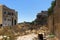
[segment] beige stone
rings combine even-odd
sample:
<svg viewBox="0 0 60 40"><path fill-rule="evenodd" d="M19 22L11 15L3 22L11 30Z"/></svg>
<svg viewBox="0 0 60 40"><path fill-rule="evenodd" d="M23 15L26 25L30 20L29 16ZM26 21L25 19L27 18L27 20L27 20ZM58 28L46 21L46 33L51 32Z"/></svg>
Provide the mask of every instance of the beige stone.
<svg viewBox="0 0 60 40"><path fill-rule="evenodd" d="M17 12L13 9L11 9L4 5L0 5L0 25L5 26L10 26L18 24L17 23Z"/></svg>

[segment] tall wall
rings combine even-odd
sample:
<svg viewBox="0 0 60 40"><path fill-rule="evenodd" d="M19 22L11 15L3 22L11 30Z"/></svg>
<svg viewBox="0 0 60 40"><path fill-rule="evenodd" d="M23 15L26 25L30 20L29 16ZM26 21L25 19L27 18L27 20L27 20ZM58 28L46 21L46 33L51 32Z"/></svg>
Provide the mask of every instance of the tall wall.
<svg viewBox="0 0 60 40"><path fill-rule="evenodd" d="M52 13L55 13L51 15L53 16L49 16L48 21L48 26L51 32L53 32L60 40L60 0L56 0L56 6L54 8L54 12Z"/></svg>
<svg viewBox="0 0 60 40"><path fill-rule="evenodd" d="M60 0L56 0L56 5L54 9L54 30L55 28L54 32L59 39L60 39Z"/></svg>
<svg viewBox="0 0 60 40"><path fill-rule="evenodd" d="M0 24L2 24L2 6L0 6Z"/></svg>
<svg viewBox="0 0 60 40"><path fill-rule="evenodd" d="M53 15L50 15L48 18L48 27L51 33L53 33Z"/></svg>

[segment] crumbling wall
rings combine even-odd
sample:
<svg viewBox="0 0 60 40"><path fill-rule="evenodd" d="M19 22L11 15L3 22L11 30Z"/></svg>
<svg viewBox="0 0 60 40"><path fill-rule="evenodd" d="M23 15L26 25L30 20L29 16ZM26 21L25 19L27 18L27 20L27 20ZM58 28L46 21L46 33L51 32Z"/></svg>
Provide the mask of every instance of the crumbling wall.
<svg viewBox="0 0 60 40"><path fill-rule="evenodd" d="M60 0L56 0L56 6L54 8L53 14L48 17L48 26L49 30L53 33L60 39L60 1L59 3Z"/></svg>
<svg viewBox="0 0 60 40"><path fill-rule="evenodd" d="M53 15L52 15L48 17L48 27L51 33L52 31L53 33Z"/></svg>
<svg viewBox="0 0 60 40"><path fill-rule="evenodd" d="M54 9L54 30L55 28L54 32L56 36L60 39L60 8L57 4ZM59 0L57 0L57 1L58 1Z"/></svg>

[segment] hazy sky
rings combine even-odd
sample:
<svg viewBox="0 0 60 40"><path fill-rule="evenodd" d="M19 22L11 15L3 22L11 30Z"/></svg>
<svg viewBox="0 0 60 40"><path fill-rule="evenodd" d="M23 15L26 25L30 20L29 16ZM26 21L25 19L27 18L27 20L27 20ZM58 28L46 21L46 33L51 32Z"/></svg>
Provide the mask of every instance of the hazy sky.
<svg viewBox="0 0 60 40"><path fill-rule="evenodd" d="M46 10L50 7L52 0L0 0L0 4L3 4L10 8L15 9L17 12L18 10L18 22L22 22L27 21L28 22L33 21L36 17L37 13L41 12L42 10Z"/></svg>

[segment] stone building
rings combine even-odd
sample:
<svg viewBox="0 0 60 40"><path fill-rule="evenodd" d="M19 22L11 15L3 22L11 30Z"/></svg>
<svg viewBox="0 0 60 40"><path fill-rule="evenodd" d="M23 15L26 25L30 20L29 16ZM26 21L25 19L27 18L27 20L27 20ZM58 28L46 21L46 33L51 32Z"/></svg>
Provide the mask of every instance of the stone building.
<svg viewBox="0 0 60 40"><path fill-rule="evenodd" d="M0 26L12 26L17 24L17 12L13 9L11 9L4 5L0 4Z"/></svg>

